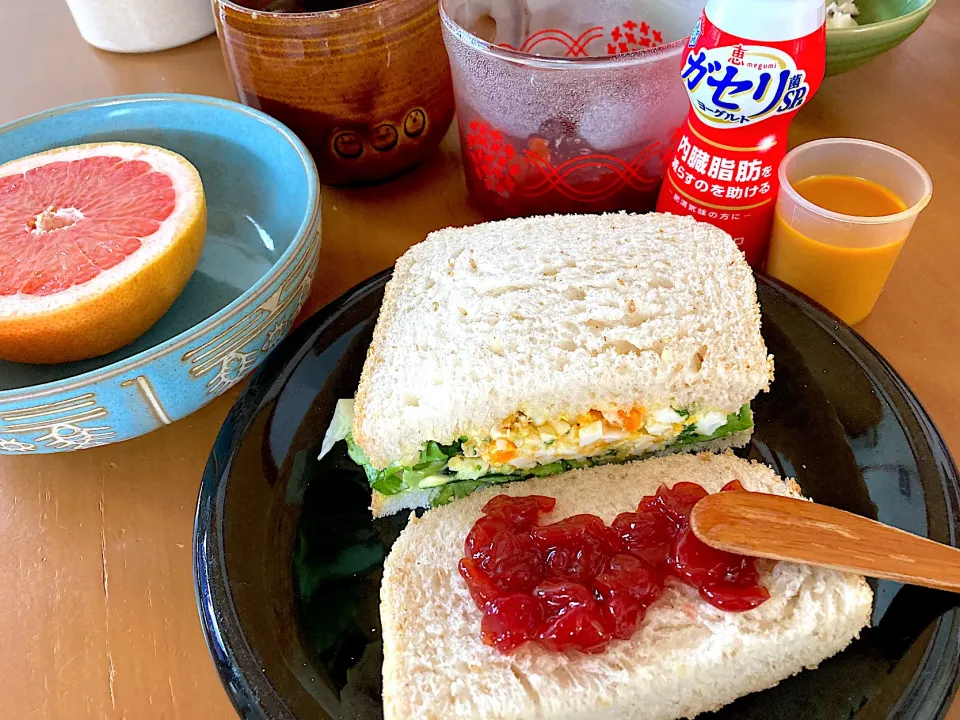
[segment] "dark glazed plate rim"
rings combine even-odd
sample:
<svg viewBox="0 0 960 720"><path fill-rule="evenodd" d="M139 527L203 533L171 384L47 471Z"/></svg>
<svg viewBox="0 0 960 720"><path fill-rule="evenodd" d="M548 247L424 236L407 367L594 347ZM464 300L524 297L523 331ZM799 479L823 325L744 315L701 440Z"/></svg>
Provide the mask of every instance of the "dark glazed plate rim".
<svg viewBox="0 0 960 720"><path fill-rule="evenodd" d="M311 348L308 339L318 336L343 313L380 289L392 273L392 267L355 286L303 323L266 360L239 397L220 430L204 470L196 514L193 543L194 580L197 604L207 644L223 686L240 716L246 720L300 720L268 680L243 633L224 574L223 557L223 506L234 454L252 422L265 407L277 398L287 379L286 372L296 366ZM872 359L905 401L920 430L919 436L935 459L949 510L951 544L957 545L957 522L960 517L960 482L956 466L936 426L914 393L886 360L861 335L813 301L773 279L760 275L757 283L770 287L845 348L854 349L857 360ZM960 685L960 611L955 610L939 620L923 660L889 718L943 719ZM952 641L953 647L947 649L948 655L929 668L935 645Z"/></svg>
<svg viewBox="0 0 960 720"><path fill-rule="evenodd" d="M207 645L223 686L240 716L246 720L299 720L263 674L256 656L239 629L240 625L223 572L222 553L223 502L235 450L262 407L277 397L285 382L282 371L296 365L308 350L307 339L319 333L342 313L379 288L393 272L389 268L358 284L314 314L283 340L258 369L231 409L215 441L203 473L195 519L193 543L193 565L196 600Z"/></svg>

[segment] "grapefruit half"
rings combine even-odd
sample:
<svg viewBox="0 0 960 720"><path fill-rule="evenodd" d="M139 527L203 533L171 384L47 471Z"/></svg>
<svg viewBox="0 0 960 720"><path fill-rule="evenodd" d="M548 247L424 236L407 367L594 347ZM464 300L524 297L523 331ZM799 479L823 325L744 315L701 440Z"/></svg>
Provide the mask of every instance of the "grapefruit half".
<svg viewBox="0 0 960 720"><path fill-rule="evenodd" d="M0 359L32 363L59 363L103 355L130 343L152 326L180 295L199 260L206 230L206 200L198 171L184 158L163 148L132 143L110 142L65 147L25 157L0 166Z"/></svg>

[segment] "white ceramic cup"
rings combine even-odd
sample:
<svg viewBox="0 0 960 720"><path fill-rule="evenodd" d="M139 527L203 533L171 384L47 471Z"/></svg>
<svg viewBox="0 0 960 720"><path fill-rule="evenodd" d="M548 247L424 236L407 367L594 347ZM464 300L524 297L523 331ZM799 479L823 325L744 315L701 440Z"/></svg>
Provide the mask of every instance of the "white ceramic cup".
<svg viewBox="0 0 960 720"><path fill-rule="evenodd" d="M112 52L135 53L158 51L186 44L213 33L215 28L211 0L65 0L85 41L98 48Z"/></svg>

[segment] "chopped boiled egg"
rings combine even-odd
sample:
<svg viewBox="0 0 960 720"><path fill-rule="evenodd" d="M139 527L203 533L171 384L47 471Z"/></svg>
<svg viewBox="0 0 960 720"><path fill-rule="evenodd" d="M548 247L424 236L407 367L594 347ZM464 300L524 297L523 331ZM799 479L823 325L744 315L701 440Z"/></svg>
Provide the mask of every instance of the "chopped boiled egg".
<svg viewBox="0 0 960 720"><path fill-rule="evenodd" d="M646 430L652 434L667 437L682 431L684 421L684 417L671 408L663 408L652 413L652 419L646 422Z"/></svg>
<svg viewBox="0 0 960 720"><path fill-rule="evenodd" d="M495 440L493 451L490 454L491 461L495 464L501 465L509 463L517 457L517 445L502 437Z"/></svg>
<svg viewBox="0 0 960 720"><path fill-rule="evenodd" d="M688 427L695 426L699 434L710 435L726 422L726 414L718 412L682 413L668 406L651 410L640 407L628 410L608 409L603 412L592 410L578 417L574 422L561 418L537 422L519 412L489 431L488 437L467 440L463 445L464 455L450 461L449 470L462 478L478 477L487 472L506 473L564 460L581 460L613 452L624 458L633 457L668 446Z"/></svg>
<svg viewBox="0 0 960 720"><path fill-rule="evenodd" d="M603 426L602 440L609 443L615 442L630 437L631 433L626 429L605 423Z"/></svg>
<svg viewBox="0 0 960 720"><path fill-rule="evenodd" d="M509 462L510 468L507 468L508 473L511 468L520 469L530 469L542 463L534 456L519 456L519 455Z"/></svg>
<svg viewBox="0 0 960 720"><path fill-rule="evenodd" d="M699 416L696 425L697 433L701 435L710 436L727 422L727 415L720 412L708 412Z"/></svg>
<svg viewBox="0 0 960 720"><path fill-rule="evenodd" d="M489 473L489 464L480 458L474 457L467 458L463 456L457 456L450 459L446 468L451 472L456 474L459 479L477 479ZM432 487L427 483L434 478L427 478L420 483L420 487ZM445 482L439 478L438 484Z"/></svg>
<svg viewBox="0 0 960 720"><path fill-rule="evenodd" d="M666 424L671 424L682 423L684 420L684 416L680 415L677 411L671 408L666 408L655 411L653 414L653 418L657 423Z"/></svg>
<svg viewBox="0 0 960 720"><path fill-rule="evenodd" d="M490 431L490 437L495 440L508 437L508 428L504 428L503 425L492 428Z"/></svg>
<svg viewBox="0 0 960 720"><path fill-rule="evenodd" d="M540 440L542 444L551 444L556 441L557 435L552 425L548 424L544 424L537 428L539 434Z"/></svg>
<svg viewBox="0 0 960 720"><path fill-rule="evenodd" d="M579 430L579 447L585 447L599 441L603 438L603 423L600 419L589 424L581 426Z"/></svg>
<svg viewBox="0 0 960 720"><path fill-rule="evenodd" d="M657 442L653 436L647 435L641 435L641 436L634 438L631 443L631 454L638 455L652 448Z"/></svg>

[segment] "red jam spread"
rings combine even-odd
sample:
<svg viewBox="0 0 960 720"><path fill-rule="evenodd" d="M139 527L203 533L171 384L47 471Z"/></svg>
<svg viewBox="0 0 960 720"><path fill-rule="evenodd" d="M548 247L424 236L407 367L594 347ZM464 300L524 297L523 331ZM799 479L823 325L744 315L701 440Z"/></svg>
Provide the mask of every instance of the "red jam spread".
<svg viewBox="0 0 960 720"><path fill-rule="evenodd" d="M554 510L556 499L543 496L512 497L500 494L488 502L466 538L459 571L483 616L481 626L483 642L507 654L528 641L553 651L578 650L585 653L601 653L612 639L629 639L645 616L646 609L661 596L668 576L696 588L704 601L731 613L753 609L769 598L769 592L760 584L755 559L712 549L697 539L688 525L692 507L708 493L698 484L682 482L668 488L662 484L655 495L642 498L636 512L620 513L610 526L594 515L575 515L545 526L538 524L540 515ZM721 491L745 491L736 479L723 487Z"/></svg>

